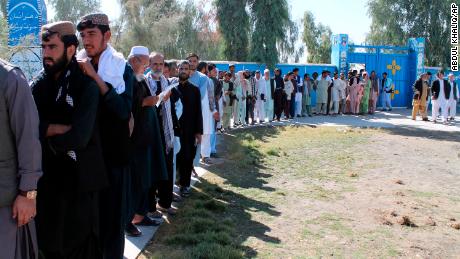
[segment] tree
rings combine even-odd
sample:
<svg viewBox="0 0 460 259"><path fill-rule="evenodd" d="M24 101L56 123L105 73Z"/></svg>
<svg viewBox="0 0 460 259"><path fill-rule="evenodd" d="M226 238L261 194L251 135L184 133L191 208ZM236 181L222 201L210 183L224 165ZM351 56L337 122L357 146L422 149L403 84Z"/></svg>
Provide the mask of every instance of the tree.
<svg viewBox="0 0 460 259"><path fill-rule="evenodd" d="M10 55L8 47L8 29L7 22L3 14L0 14L0 58L5 59L3 60L8 60Z"/></svg>
<svg viewBox="0 0 460 259"><path fill-rule="evenodd" d="M7 0L0 0L0 15L3 15L3 17L6 17L7 12L6 8L7 2Z"/></svg>
<svg viewBox="0 0 460 259"><path fill-rule="evenodd" d="M268 67L273 68L279 61L279 55L277 47L277 43L280 44L286 43L285 40L287 35L286 31L290 24L288 4L286 0L268 0L264 1L256 0L250 0L249 4L251 12L251 19L253 24L254 32L253 30L250 46L250 56L251 60L260 63L265 63Z"/></svg>
<svg viewBox="0 0 460 259"><path fill-rule="evenodd" d="M427 66L445 66L450 65L450 6L451 2L456 2L460 6L460 1L440 0L435 1L425 0L369 0L368 5L369 8L368 13L372 19L371 30L367 37L366 41L372 44L379 45L406 45L409 37L424 37L426 41L425 53Z"/></svg>
<svg viewBox="0 0 460 259"><path fill-rule="evenodd" d="M302 39L306 46L308 55L307 58L307 62L312 63L323 63L328 64L330 63L331 41L332 32L330 28L320 23L316 26L313 14L309 11L306 11L302 20L303 24L303 32Z"/></svg>
<svg viewBox="0 0 460 259"><path fill-rule="evenodd" d="M227 60L240 61L246 61L248 57L249 35L250 29L250 16L246 10L247 0L215 0L214 4L215 4L217 11L217 17L219 24L219 31L223 37L224 45L224 56Z"/></svg>
<svg viewBox="0 0 460 259"><path fill-rule="evenodd" d="M49 0L49 4L51 4L56 11L55 16L53 20L56 21L61 21L63 20L72 22L77 23L81 17L87 14L93 13L98 11L100 7L100 0L70 0L72 1L66 0Z"/></svg>

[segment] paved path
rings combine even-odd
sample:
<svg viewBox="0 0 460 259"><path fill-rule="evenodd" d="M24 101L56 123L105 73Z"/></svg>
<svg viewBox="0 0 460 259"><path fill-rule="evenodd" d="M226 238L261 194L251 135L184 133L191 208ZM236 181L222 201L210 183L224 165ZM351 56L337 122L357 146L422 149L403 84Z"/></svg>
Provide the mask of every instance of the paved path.
<svg viewBox="0 0 460 259"><path fill-rule="evenodd" d="M375 115L361 116L343 115L345 116L318 116L298 118L293 120L269 123L272 125L298 125L321 126L340 126L382 128L394 128L419 129L433 131L456 132L460 132L460 116L456 116L456 121L446 125L440 123L426 122L421 121L419 117L417 121L411 120L411 110L407 109L394 109L390 112L376 112ZM125 252L125 258L132 259L136 258L146 246L158 229L158 227L140 227L143 234L141 237L126 237ZM195 161L197 174L201 176L207 171L200 167L198 161ZM192 185L199 181L197 178L192 178ZM258 125L249 127L254 127L268 125L268 123ZM177 185L174 190L178 193ZM163 220L167 220L165 216Z"/></svg>

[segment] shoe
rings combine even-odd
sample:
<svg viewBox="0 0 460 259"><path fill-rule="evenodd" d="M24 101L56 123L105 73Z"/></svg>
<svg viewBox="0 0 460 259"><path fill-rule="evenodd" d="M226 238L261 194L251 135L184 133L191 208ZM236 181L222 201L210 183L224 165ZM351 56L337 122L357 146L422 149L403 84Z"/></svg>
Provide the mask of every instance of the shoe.
<svg viewBox="0 0 460 259"><path fill-rule="evenodd" d="M210 158L206 157L202 159L202 163L209 165L213 164L212 163Z"/></svg>
<svg viewBox="0 0 460 259"><path fill-rule="evenodd" d="M168 208L161 207L160 205L157 205L157 210L164 213L168 213L169 215L173 216L177 214L177 209L172 207Z"/></svg>
<svg viewBox="0 0 460 259"><path fill-rule="evenodd" d="M211 153L210 157L213 158L219 158L219 156L215 153Z"/></svg>
<svg viewBox="0 0 460 259"><path fill-rule="evenodd" d="M195 177L199 177L199 176L196 171L195 168L192 168L192 175Z"/></svg>
<svg viewBox="0 0 460 259"><path fill-rule="evenodd" d="M181 187L180 191L180 195L183 197L189 197L191 193L190 191L190 187Z"/></svg>
<svg viewBox="0 0 460 259"><path fill-rule="evenodd" d="M310 114L307 116L312 117L312 115Z"/></svg>
<svg viewBox="0 0 460 259"><path fill-rule="evenodd" d="M128 223L125 228L125 231L128 236L134 237L138 237L142 235L142 232L132 223Z"/></svg>
<svg viewBox="0 0 460 259"><path fill-rule="evenodd" d="M182 202L182 198L181 200L180 196L175 196L177 195L173 196L173 200L172 198L173 202L178 202L176 203Z"/></svg>
<svg viewBox="0 0 460 259"><path fill-rule="evenodd" d="M387 111L392 111L392 108L391 108Z"/></svg>
<svg viewBox="0 0 460 259"><path fill-rule="evenodd" d="M160 212L156 210L157 211L151 212L150 213L149 211L148 216L155 219L161 219L163 216Z"/></svg>
<svg viewBox="0 0 460 259"><path fill-rule="evenodd" d="M423 118L423 121L429 121L429 119L427 118Z"/></svg>
<svg viewBox="0 0 460 259"><path fill-rule="evenodd" d="M135 223L135 225L140 226L159 226L161 223L160 222L153 219L147 216L144 216L143 220L141 222Z"/></svg>

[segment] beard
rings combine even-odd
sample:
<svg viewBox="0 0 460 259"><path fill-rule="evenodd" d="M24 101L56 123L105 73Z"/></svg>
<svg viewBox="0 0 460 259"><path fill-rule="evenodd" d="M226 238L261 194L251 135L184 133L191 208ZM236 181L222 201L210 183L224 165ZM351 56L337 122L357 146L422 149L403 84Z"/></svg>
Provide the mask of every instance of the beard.
<svg viewBox="0 0 460 259"><path fill-rule="evenodd" d="M51 58L44 58L43 61L43 66L46 73L50 75L53 75L61 71L66 67L68 63L68 59L66 53L66 51L64 51L62 56L56 60L54 60ZM53 61L53 64L51 65L46 64L45 61L46 61L49 60Z"/></svg>
<svg viewBox="0 0 460 259"><path fill-rule="evenodd" d="M179 73L179 80L182 82L187 81L189 79L189 75L185 73Z"/></svg>
<svg viewBox="0 0 460 259"><path fill-rule="evenodd" d="M160 78L163 74L163 72L161 71L154 71L153 74L155 77Z"/></svg>

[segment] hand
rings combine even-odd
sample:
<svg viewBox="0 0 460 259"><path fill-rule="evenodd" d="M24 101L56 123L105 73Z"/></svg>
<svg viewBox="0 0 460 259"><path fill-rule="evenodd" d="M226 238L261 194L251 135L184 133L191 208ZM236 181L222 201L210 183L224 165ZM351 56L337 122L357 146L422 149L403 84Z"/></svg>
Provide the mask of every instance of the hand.
<svg viewBox="0 0 460 259"><path fill-rule="evenodd" d="M144 98L142 104L142 106L147 106L152 107L156 105L159 99L159 97L157 96L151 96Z"/></svg>
<svg viewBox="0 0 460 259"><path fill-rule="evenodd" d="M71 128L71 126L69 125L55 124L51 124L47 126L49 127L48 128L46 133L46 137L50 137L58 135L62 135L68 132Z"/></svg>
<svg viewBox="0 0 460 259"><path fill-rule="evenodd" d="M200 134L196 134L195 136L196 140L196 144L201 144L202 139L202 135Z"/></svg>
<svg viewBox="0 0 460 259"><path fill-rule="evenodd" d="M164 102L168 101L168 100L172 94L172 91L168 91L164 96L163 100Z"/></svg>
<svg viewBox="0 0 460 259"><path fill-rule="evenodd" d="M24 196L18 195L15 200L13 206L13 213L12 217L17 220L18 227L20 227L30 222L36 214L36 200L34 199L28 199Z"/></svg>
<svg viewBox="0 0 460 259"><path fill-rule="evenodd" d="M85 58L87 59L77 60L78 64L79 65L81 70L82 70L84 74L94 79L96 78L97 74L93 66L88 58Z"/></svg>
<svg viewBox="0 0 460 259"><path fill-rule="evenodd" d="M219 112L214 112L213 115L214 120L219 121L220 120L220 116Z"/></svg>
<svg viewBox="0 0 460 259"><path fill-rule="evenodd" d="M132 113L131 111L131 115L129 121L129 136L131 137L133 132L134 126L134 118Z"/></svg>

